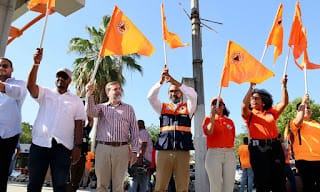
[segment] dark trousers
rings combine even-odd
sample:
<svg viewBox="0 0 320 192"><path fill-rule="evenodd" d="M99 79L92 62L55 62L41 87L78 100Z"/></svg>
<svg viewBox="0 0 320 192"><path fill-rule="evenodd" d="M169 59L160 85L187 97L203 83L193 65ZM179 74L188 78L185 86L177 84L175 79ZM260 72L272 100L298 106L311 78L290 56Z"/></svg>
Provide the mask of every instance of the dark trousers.
<svg viewBox="0 0 320 192"><path fill-rule="evenodd" d="M251 165L254 173L254 179L257 192L270 192L268 191L277 192L286 192L285 181L284 155L281 144L278 140L269 144L261 145L255 145L254 147L252 143L249 144L250 160Z"/></svg>
<svg viewBox="0 0 320 192"><path fill-rule="evenodd" d="M55 140L53 139L51 148L42 147L32 144L30 148L29 161L28 167L29 169L29 182L27 188L27 192L41 192L42 187L47 170L49 165L50 165L52 180L53 188L54 192L67 192L67 182L69 173L69 169L71 164L70 155L71 157L71 150L68 149L61 144L57 144Z"/></svg>
<svg viewBox="0 0 320 192"><path fill-rule="evenodd" d="M76 192L79 187L80 182L82 178L85 167L86 158L85 155L82 155L80 159L76 164L72 165L71 164L69 179L70 181L68 183L68 192Z"/></svg>
<svg viewBox="0 0 320 192"><path fill-rule="evenodd" d="M4 139L0 137L0 154L1 152L0 159L0 192L6 192L7 190L7 185L9 169L11 161L13 155L19 139L19 135L15 135L15 136L8 138Z"/></svg>
<svg viewBox="0 0 320 192"><path fill-rule="evenodd" d="M320 161L313 161L297 160L295 163L296 167L298 170L298 172L302 179L303 183L303 191L306 192L316 192L320 191Z"/></svg>
<svg viewBox="0 0 320 192"><path fill-rule="evenodd" d="M290 166L291 165L286 163L285 165L285 169L286 177L290 183L290 188L291 190L289 191L293 192L297 192L296 185L295 175L294 174Z"/></svg>

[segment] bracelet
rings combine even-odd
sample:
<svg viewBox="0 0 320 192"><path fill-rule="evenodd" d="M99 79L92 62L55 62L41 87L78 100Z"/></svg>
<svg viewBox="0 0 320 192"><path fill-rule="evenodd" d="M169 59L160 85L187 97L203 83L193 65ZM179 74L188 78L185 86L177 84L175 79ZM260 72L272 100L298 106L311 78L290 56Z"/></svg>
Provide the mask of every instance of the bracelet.
<svg viewBox="0 0 320 192"><path fill-rule="evenodd" d="M40 64L41 63L37 64L36 63L32 65L35 66L39 66Z"/></svg>

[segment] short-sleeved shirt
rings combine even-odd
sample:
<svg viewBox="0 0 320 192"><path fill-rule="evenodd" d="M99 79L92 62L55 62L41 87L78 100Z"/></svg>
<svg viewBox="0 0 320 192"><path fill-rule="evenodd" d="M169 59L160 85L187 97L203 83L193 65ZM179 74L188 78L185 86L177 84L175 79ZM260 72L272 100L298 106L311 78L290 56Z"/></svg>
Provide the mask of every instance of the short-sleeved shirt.
<svg viewBox="0 0 320 192"><path fill-rule="evenodd" d="M214 121L214 129L212 134L210 135L207 133L206 128L210 122L210 117L205 117L203 124L203 129L204 133L207 137L207 147L210 148L230 148L234 147L235 129L235 127L233 122L230 118L223 116L225 117L220 117Z"/></svg>
<svg viewBox="0 0 320 192"><path fill-rule="evenodd" d="M142 143L147 142L147 146L145 151L144 158L151 162L152 160L152 151L153 145L150 135L146 129L140 129L139 132L139 147L141 150Z"/></svg>
<svg viewBox="0 0 320 192"><path fill-rule="evenodd" d="M290 127L294 137L293 144L293 149L295 157L295 160L319 161L320 161L320 123L319 123L315 121L303 121L301 126L300 129L301 145L300 146L298 133L299 127L296 127L292 120L291 122L290 120Z"/></svg>
<svg viewBox="0 0 320 192"><path fill-rule="evenodd" d="M239 146L238 151L239 159L240 157L241 168L251 168L250 159L250 154L248 149L248 145L243 144Z"/></svg>
<svg viewBox="0 0 320 192"><path fill-rule="evenodd" d="M276 124L276 120L278 119L279 115L279 114L276 109L272 108L270 109L262 112L254 109L253 108L251 112L249 109L248 117L244 120L247 125L249 132L250 137L253 139L270 139L277 138L278 134L278 130ZM248 123L249 119L250 121L248 126Z"/></svg>
<svg viewBox="0 0 320 192"><path fill-rule="evenodd" d="M85 110L82 100L77 96L68 92L61 94L55 90L57 89L52 90L45 88L39 87L39 94L36 100L39 104L39 108L38 112L32 131L32 142L37 145L44 147L51 148L51 142L53 138L59 143L63 144L67 148L71 150L73 147L74 142L74 138L75 120L81 120L85 121L87 116Z"/></svg>

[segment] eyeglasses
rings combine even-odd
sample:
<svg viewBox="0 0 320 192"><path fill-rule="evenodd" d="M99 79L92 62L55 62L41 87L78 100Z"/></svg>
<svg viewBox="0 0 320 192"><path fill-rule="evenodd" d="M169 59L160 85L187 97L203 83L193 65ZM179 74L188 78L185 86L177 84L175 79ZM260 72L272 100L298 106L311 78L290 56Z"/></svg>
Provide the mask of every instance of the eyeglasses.
<svg viewBox="0 0 320 192"><path fill-rule="evenodd" d="M66 73L62 72L58 72L60 73L57 73L56 77L58 78L59 77L64 78L62 79L67 80L69 77Z"/></svg>
<svg viewBox="0 0 320 192"><path fill-rule="evenodd" d="M223 106L224 104L225 103L219 102L219 106ZM211 104L213 105L211 106L216 106L216 102Z"/></svg>
<svg viewBox="0 0 320 192"><path fill-rule="evenodd" d="M170 93L176 92L180 92L180 90L169 90Z"/></svg>
<svg viewBox="0 0 320 192"><path fill-rule="evenodd" d="M10 66L7 64L0 64L0 68L1 67L5 69L6 69Z"/></svg>

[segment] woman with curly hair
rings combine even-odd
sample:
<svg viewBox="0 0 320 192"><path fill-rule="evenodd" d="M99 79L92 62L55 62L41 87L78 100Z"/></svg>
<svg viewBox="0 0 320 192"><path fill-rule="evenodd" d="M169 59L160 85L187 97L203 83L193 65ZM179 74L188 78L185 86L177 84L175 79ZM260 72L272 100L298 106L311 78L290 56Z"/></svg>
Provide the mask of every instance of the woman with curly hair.
<svg viewBox="0 0 320 192"><path fill-rule="evenodd" d="M263 89L254 89L255 84L251 83L248 91L243 100L241 112L242 117L247 125L249 135L251 139L249 145L250 161L255 177L255 185L258 192L264 191L267 192L271 191L276 192L281 192L285 191L285 181L284 156L280 142L277 138L278 134L278 129L276 123L277 120L288 104L287 79L286 75L282 80L282 101L273 106L273 102L272 95Z"/></svg>

